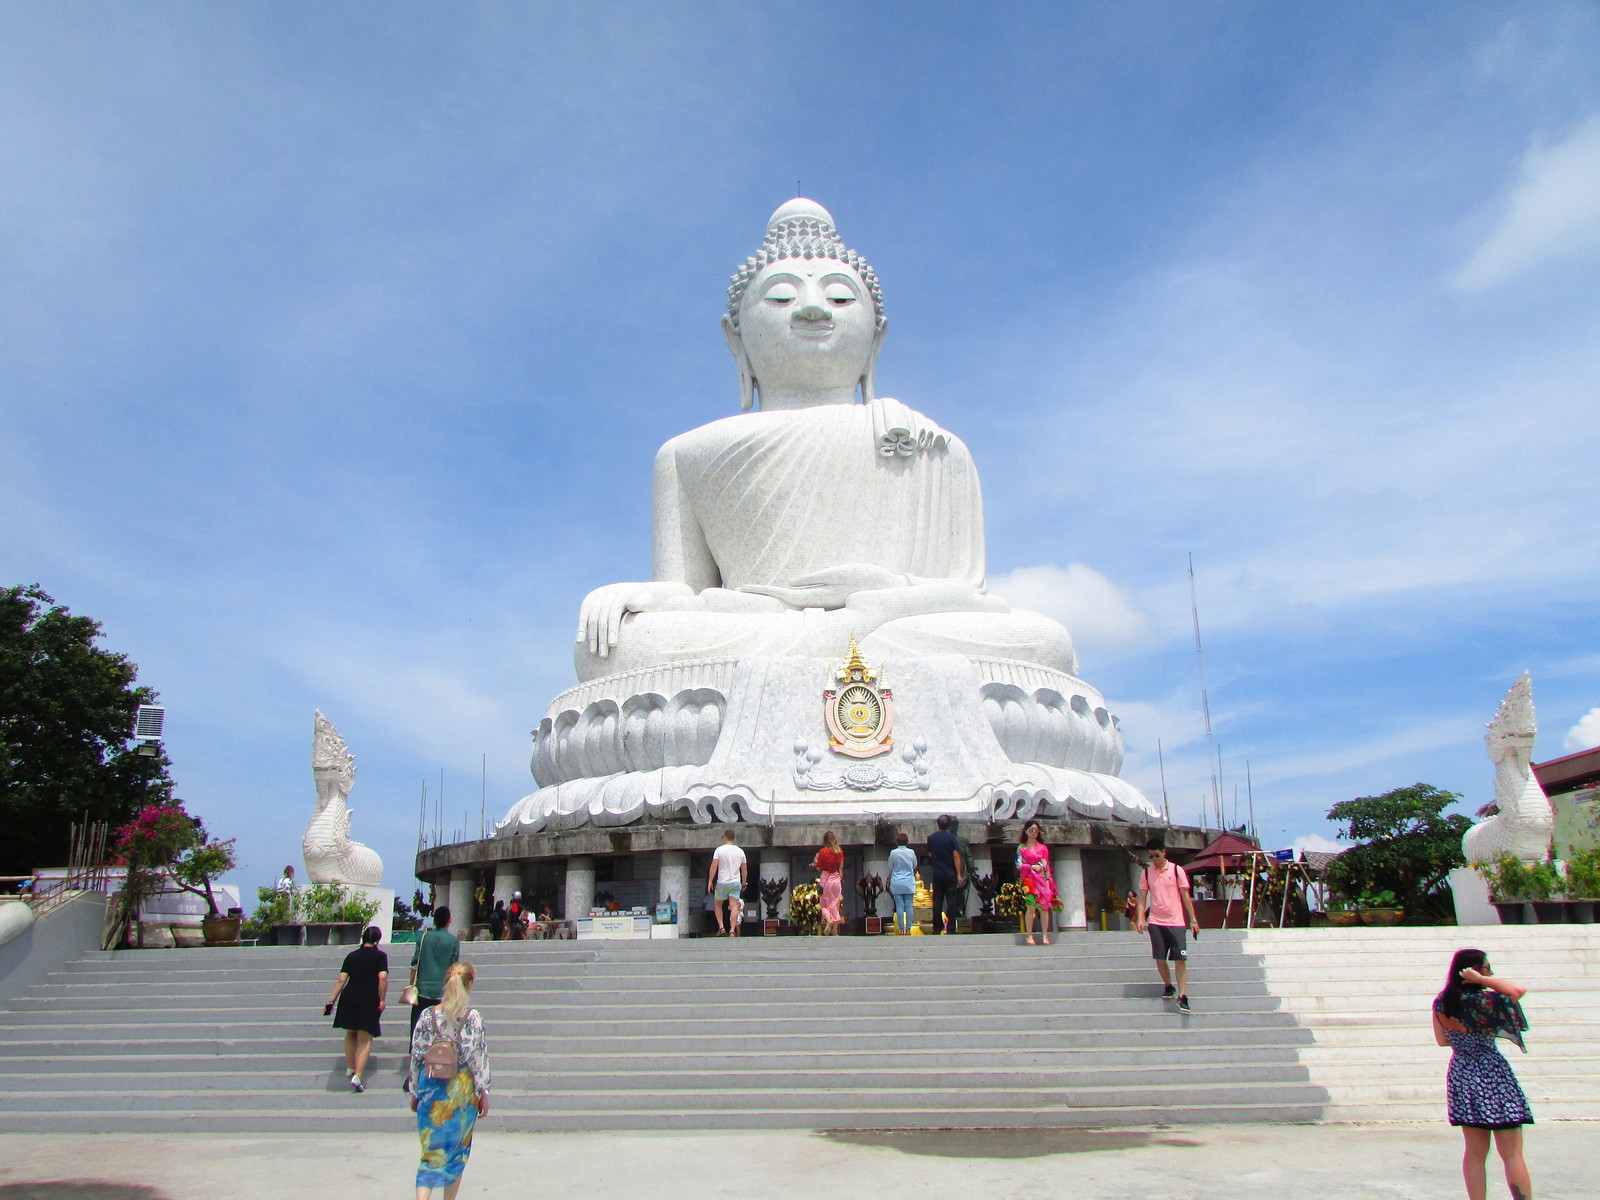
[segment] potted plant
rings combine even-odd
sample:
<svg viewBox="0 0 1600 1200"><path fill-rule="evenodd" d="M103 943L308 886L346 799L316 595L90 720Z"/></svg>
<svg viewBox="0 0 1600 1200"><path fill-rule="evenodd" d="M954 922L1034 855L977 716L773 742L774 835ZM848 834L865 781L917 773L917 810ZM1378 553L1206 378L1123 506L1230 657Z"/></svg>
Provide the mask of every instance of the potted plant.
<svg viewBox="0 0 1600 1200"><path fill-rule="evenodd" d="M380 903L354 893L344 885L334 882L315 884L305 892L304 899L306 945L338 945L358 943L363 929L376 913Z"/></svg>
<svg viewBox="0 0 1600 1200"><path fill-rule="evenodd" d="M1361 922L1360 913L1353 901L1343 897L1334 897L1329 900L1326 914L1329 926L1344 928L1358 926Z"/></svg>
<svg viewBox="0 0 1600 1200"><path fill-rule="evenodd" d="M1566 861L1566 887L1573 918L1577 923L1595 923L1600 899L1600 848L1592 848L1581 851L1571 851Z"/></svg>
<svg viewBox="0 0 1600 1200"><path fill-rule="evenodd" d="M181 889L206 898L208 912L202 923L205 946L230 946L239 944L242 916L236 909L225 915L219 911L212 885L215 879L238 865L234 850L235 838L224 841L208 838L199 819L194 819L194 829L197 841L171 863L171 876Z"/></svg>
<svg viewBox="0 0 1600 1200"><path fill-rule="evenodd" d="M1550 898L1563 887L1561 877L1552 860L1527 866L1509 853L1493 864L1478 863L1473 866L1488 883L1492 901L1499 912L1503 924L1527 924L1530 906L1534 922L1558 923L1562 920L1561 907Z"/></svg>
<svg viewBox="0 0 1600 1200"><path fill-rule="evenodd" d="M304 939L304 926L299 922L300 896L294 889L257 888L258 907L246 925L265 945L299 945Z"/></svg>
<svg viewBox="0 0 1600 1200"><path fill-rule="evenodd" d="M1369 926L1389 926L1398 925L1404 918L1404 909L1398 906L1396 895L1388 889L1365 890L1358 899L1358 905L1361 924Z"/></svg>

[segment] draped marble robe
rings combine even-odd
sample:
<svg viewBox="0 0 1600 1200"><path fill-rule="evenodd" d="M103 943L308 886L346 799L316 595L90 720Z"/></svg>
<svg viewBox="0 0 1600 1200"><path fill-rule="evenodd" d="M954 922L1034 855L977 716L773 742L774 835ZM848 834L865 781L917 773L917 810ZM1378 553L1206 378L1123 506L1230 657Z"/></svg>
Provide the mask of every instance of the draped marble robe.
<svg viewBox="0 0 1600 1200"><path fill-rule="evenodd" d="M865 653L899 656L951 653L1021 659L1071 673L1077 668L1068 633L1057 623L984 595L985 564L982 501L977 473L965 444L927 418L892 399L878 398L868 403L753 412L722 419L673 438L658 453L655 470L655 578L688 585L697 595L670 602L664 611L629 614L616 646L606 659L578 657L581 679L700 659L776 654L837 657L849 636L857 636ZM785 603L752 589L801 587L812 572L864 564L900 576L905 585L858 590L840 609Z"/></svg>

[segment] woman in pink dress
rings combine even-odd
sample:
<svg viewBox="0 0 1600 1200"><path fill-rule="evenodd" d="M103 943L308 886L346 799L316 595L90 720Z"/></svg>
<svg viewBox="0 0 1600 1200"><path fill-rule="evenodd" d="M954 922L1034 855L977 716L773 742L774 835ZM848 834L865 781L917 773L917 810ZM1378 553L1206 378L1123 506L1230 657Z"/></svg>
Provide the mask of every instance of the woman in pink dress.
<svg viewBox="0 0 1600 1200"><path fill-rule="evenodd" d="M1040 931L1044 945L1051 945L1049 935L1050 915L1057 906L1056 893L1047 845L1042 840L1040 824L1036 821L1029 821L1023 829L1016 861L1020 882L1037 904L1027 906L1023 913L1028 945L1036 945L1033 928L1036 913L1041 914Z"/></svg>
<svg viewBox="0 0 1600 1200"><path fill-rule="evenodd" d="M820 891L819 902L825 926L824 933L837 936L843 919L840 909L842 898L842 871L844 856L836 834L831 829L824 833L823 845L816 855L812 865L820 874Z"/></svg>

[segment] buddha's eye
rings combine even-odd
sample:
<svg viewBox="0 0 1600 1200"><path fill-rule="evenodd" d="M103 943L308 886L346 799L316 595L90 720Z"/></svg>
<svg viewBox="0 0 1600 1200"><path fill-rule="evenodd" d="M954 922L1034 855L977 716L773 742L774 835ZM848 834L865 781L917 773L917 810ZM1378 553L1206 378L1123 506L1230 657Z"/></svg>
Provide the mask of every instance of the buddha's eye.
<svg viewBox="0 0 1600 1200"><path fill-rule="evenodd" d="M843 307L856 302L857 297L846 286L838 284L828 286L825 297L830 304L836 307Z"/></svg>
<svg viewBox="0 0 1600 1200"><path fill-rule="evenodd" d="M790 284L779 284L766 293L765 299L775 304L786 305L795 301L798 296L797 290Z"/></svg>

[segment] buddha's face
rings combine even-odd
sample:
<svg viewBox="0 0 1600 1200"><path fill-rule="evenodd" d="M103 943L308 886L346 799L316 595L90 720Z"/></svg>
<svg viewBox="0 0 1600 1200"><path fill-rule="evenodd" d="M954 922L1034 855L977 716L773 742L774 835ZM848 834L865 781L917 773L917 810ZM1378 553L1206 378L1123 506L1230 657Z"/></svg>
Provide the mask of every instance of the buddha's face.
<svg viewBox="0 0 1600 1200"><path fill-rule="evenodd" d="M850 388L865 374L877 350L881 335L870 294L860 275L846 264L824 259L783 259L768 265L752 281L739 307L738 335L758 386L763 392Z"/></svg>

